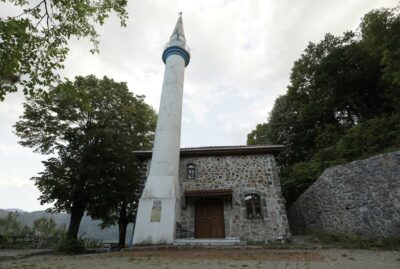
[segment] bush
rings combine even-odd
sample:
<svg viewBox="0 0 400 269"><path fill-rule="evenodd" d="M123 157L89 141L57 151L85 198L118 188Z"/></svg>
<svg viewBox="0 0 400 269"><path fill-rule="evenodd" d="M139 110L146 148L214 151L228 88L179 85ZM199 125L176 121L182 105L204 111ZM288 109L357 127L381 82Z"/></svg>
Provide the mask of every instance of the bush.
<svg viewBox="0 0 400 269"><path fill-rule="evenodd" d="M84 241L81 239L76 239L69 240L64 237L59 242L56 247L56 251L59 252L61 252L67 254L80 254L84 253L86 249L85 248Z"/></svg>
<svg viewBox="0 0 400 269"><path fill-rule="evenodd" d="M395 238L375 239L375 240L363 238L357 235L339 235L320 233L313 234L323 243L328 244L334 244L341 248L352 249L375 249L396 250L400 250L400 238Z"/></svg>
<svg viewBox="0 0 400 269"><path fill-rule="evenodd" d="M374 118L361 123L347 131L345 135L339 140L335 147L336 157L344 161L351 161L360 158L366 158L371 156L377 154L400 148L400 114L393 114L395 115L379 118Z"/></svg>

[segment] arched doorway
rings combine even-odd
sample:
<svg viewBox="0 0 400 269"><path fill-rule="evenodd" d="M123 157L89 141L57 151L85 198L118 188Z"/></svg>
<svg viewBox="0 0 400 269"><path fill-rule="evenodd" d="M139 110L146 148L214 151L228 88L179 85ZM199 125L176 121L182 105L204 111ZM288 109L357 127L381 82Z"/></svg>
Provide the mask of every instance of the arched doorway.
<svg viewBox="0 0 400 269"><path fill-rule="evenodd" d="M195 238L225 238L224 215L224 209L223 200L212 198L206 198L195 201Z"/></svg>

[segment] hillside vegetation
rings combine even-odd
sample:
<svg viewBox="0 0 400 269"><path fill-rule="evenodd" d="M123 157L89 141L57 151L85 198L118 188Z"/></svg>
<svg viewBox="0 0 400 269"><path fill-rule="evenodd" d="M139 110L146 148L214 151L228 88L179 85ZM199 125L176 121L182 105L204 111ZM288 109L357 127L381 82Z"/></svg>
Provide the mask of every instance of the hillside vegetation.
<svg viewBox="0 0 400 269"><path fill-rule="evenodd" d="M363 17L357 31L345 32L341 37L328 34L318 43L310 43L292 68L288 89L286 94L276 99L274 106L266 122L258 125L248 136L248 144L282 144L286 147L277 159L279 165L283 194L289 204L308 188L327 167L384 152L400 149L400 24L399 7L392 9L372 10Z"/></svg>
<svg viewBox="0 0 400 269"><path fill-rule="evenodd" d="M66 213L48 213L44 211L40 211L28 212L18 211L20 212L11 213L16 216L16 220L20 223L19 227L13 227L15 231L15 235L22 235L19 233L23 232L25 226L32 228L35 220L42 218L51 219L56 223L57 227L68 227L70 215ZM98 225L102 222L98 220L93 220L88 216L83 216L79 231L79 236L83 238L95 239L102 240L106 242L118 242L118 226L112 226L108 228L102 229ZM0 209L0 219L6 219L10 212L7 210ZM128 226L126 238L128 243L132 234L132 224Z"/></svg>

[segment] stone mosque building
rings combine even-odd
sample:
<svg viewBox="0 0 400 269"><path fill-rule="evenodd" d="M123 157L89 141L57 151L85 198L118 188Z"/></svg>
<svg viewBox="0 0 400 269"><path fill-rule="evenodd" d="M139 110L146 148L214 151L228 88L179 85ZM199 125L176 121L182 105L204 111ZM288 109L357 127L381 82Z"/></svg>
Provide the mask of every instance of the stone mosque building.
<svg viewBox="0 0 400 269"><path fill-rule="evenodd" d="M214 147L184 148L180 150L179 177L181 205L178 224L176 228L176 239L224 238L231 242L236 241L261 242L281 240L289 236L289 229L274 157L281 150L282 146L235 146L231 147ZM150 169L152 151L137 151L136 155L142 162L142 184L144 185Z"/></svg>
<svg viewBox="0 0 400 269"><path fill-rule="evenodd" d="M283 147L278 145L202 147L196 148L180 148L181 122L184 70L190 61L190 55L183 29L181 14L162 55L165 66L165 71L153 151L136 151L135 154L142 164L142 187L136 220L133 244L138 245L161 244L211 244L215 245L244 244L248 242L267 242L285 239L290 236L287 218L275 161L275 157Z"/></svg>

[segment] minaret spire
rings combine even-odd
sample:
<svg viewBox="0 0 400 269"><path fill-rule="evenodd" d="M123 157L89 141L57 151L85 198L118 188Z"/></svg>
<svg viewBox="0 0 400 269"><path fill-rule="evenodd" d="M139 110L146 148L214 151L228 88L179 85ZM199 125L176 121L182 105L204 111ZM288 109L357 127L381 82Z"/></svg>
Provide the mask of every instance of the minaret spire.
<svg viewBox="0 0 400 269"><path fill-rule="evenodd" d="M179 39L179 36L183 36L185 38L183 26L182 16L182 12L179 12L179 17L173 32L171 36L171 39L175 39ZM178 38L176 36L174 35L178 35Z"/></svg>

